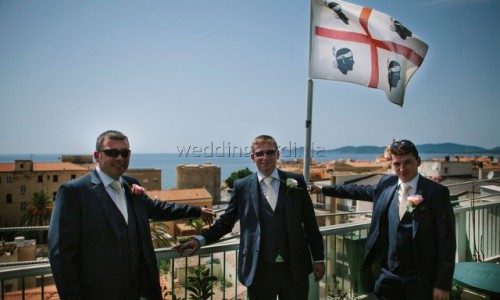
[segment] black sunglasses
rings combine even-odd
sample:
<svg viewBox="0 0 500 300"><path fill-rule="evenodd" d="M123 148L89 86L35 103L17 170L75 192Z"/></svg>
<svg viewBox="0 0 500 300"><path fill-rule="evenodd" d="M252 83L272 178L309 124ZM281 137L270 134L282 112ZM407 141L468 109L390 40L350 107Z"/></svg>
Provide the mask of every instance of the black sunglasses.
<svg viewBox="0 0 500 300"><path fill-rule="evenodd" d="M254 153L255 156L258 157L263 157L264 155L268 156L272 156L276 154L276 150L269 150L267 151L259 151Z"/></svg>
<svg viewBox="0 0 500 300"><path fill-rule="evenodd" d="M410 153L414 154L418 159L418 152L415 145L410 141L408 140L401 140L399 141L394 141L390 147L390 152L395 155L404 155Z"/></svg>
<svg viewBox="0 0 500 300"><path fill-rule="evenodd" d="M121 155L124 158L129 157L131 150L129 149L120 149L122 150L114 149L103 149L105 150L100 150L100 152L104 152L106 156L112 157L115 158L119 156L117 155Z"/></svg>

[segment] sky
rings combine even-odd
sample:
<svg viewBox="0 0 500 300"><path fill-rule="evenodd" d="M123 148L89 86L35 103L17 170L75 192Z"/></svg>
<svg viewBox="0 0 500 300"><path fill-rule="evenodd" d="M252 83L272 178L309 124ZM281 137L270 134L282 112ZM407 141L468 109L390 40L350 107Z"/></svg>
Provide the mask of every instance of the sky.
<svg viewBox="0 0 500 300"><path fill-rule="evenodd" d="M177 153L181 150L195 149L247 147L256 135L265 134L273 135L282 147L302 147L305 143L305 125L309 51L309 0L194 1L150 0L140 1L118 0L60 1L56 0L34 1L0 0L0 154L92 154L97 136L105 130L116 129L128 135L132 151L139 153ZM500 0L417 0L391 1L359 0L351 2L383 12L398 20L429 45L427 56L408 84L403 108L388 101L383 91L349 83L314 79L311 146L312 150L364 145L385 146L395 139L410 139L416 144L447 142L491 148L500 146L500 59Z"/></svg>

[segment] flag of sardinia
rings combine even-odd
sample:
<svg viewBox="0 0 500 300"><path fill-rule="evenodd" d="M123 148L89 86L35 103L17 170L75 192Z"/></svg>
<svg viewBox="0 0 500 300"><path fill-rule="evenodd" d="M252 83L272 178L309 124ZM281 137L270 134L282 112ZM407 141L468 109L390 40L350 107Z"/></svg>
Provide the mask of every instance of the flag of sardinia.
<svg viewBox="0 0 500 300"><path fill-rule="evenodd" d="M360 6L344 1L312 0L311 39L309 73L311 78L350 82L373 88L384 90L389 100L398 105L403 106L405 90L409 80L422 63L428 49L428 45L417 37L413 32L397 20L385 14L367 7Z"/></svg>

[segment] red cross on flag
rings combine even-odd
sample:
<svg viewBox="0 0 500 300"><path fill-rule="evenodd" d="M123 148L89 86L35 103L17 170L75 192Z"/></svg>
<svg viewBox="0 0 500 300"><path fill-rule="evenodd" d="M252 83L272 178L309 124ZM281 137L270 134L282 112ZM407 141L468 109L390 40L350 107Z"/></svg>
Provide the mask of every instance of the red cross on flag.
<svg viewBox="0 0 500 300"><path fill-rule="evenodd" d="M385 14L367 7L360 6L344 1L312 0L310 67L309 72L311 78L350 82L378 89L384 90L389 100L398 105L403 106L405 89L411 77L422 63L428 49L428 45L417 37L397 20Z"/></svg>

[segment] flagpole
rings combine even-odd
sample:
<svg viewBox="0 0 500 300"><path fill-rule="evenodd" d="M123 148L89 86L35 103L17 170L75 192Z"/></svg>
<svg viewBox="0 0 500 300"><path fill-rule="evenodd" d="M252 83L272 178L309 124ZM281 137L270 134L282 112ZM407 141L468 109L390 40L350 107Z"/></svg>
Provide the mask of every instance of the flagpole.
<svg viewBox="0 0 500 300"><path fill-rule="evenodd" d="M304 163L304 167L303 172L304 178L307 184L309 184L310 163L311 157L311 149L312 115L312 111L313 89L313 82L310 77L307 82L307 90L306 113L306 118L305 125L306 131L305 140Z"/></svg>
<svg viewBox="0 0 500 300"><path fill-rule="evenodd" d="M309 65L308 69L307 92L306 106L305 135L305 143L303 173L304 179L309 186L310 163L311 157L311 149L312 115L313 87L313 82L311 78L311 52L312 30L313 8L313 2L311 2L315 0L310 0L310 14L309 47Z"/></svg>

